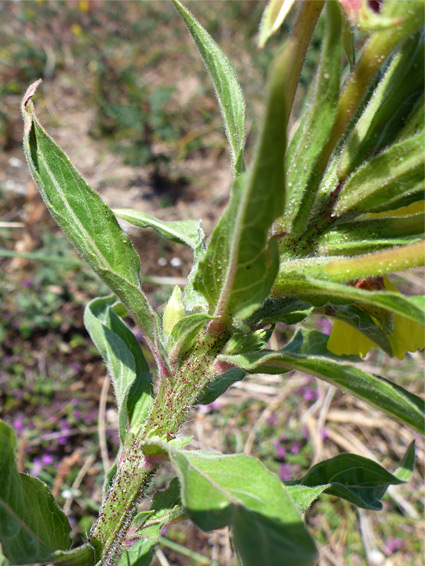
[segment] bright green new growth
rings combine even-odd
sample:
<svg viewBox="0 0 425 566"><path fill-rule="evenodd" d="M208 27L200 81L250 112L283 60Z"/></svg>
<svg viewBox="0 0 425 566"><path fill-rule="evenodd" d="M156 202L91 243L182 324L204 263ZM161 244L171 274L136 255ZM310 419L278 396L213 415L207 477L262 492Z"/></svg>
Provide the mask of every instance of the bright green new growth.
<svg viewBox="0 0 425 566"><path fill-rule="evenodd" d="M423 264L423 213L416 209L414 216L391 211L423 200L423 80L401 81L399 71L407 65L421 73L423 9L411 4L404 20L395 0L384 0L383 20L374 19L371 34L356 64L347 40L349 27L345 13L335 0L298 2L298 16L291 35L277 52L269 73L265 112L251 165L244 171L244 101L234 68L210 35L179 0L172 0L192 35L212 79L223 118L235 174L228 205L206 244L201 221L162 222L137 210L111 210L88 185L38 121L32 100L39 83L30 86L21 104L25 125L24 145L29 167L49 211L81 255L109 287L114 295L92 300L85 310L85 325L106 364L113 383L119 415L120 452L107 474L105 495L99 515L85 545L70 551L69 523L44 484L16 471L13 430L0 421L0 480L9 487L0 497L0 540L5 557L13 564L54 563L77 566L148 566L164 525L188 517L204 531L229 526L235 547L243 566L314 565L317 550L300 514L325 492L344 499L361 508L378 510L387 487L408 481L414 465L414 445L409 447L398 471L392 474L373 461L346 453L313 466L304 476L284 484L255 458L242 455L223 455L185 449L192 439L177 436L192 406L211 402L250 372L283 374L296 369L331 383L371 404L416 431L424 433L425 402L397 384L354 365L359 357L333 355L326 347L328 336L299 328L290 341L278 351L266 349L276 323L296 325L313 313L347 323L391 356L395 354L398 324L418 328L424 322L425 299L385 290L384 274ZM116 216L142 228L153 228L161 237L193 249L194 263L185 289L175 288L162 318L155 313L141 287L140 260ZM308 107L292 139L288 141L287 129L305 54L324 4L325 29L319 66ZM166 490L154 495L150 509L136 513L153 476L163 461L171 462L177 476ZM123 320L122 313L129 314L141 330L157 367L149 368L140 345ZM261 43L276 26L270 12L266 18ZM371 212L389 211L386 218L369 217ZM397 34L387 28L397 16ZM412 106L400 105L401 95L412 101ZM350 52L349 63L343 59L343 50Z"/></svg>

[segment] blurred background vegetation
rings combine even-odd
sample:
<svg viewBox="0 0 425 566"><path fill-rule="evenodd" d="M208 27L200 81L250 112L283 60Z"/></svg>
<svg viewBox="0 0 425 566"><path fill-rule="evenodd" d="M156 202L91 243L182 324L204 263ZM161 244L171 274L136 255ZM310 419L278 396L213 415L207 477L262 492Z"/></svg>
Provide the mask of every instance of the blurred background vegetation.
<svg viewBox="0 0 425 566"><path fill-rule="evenodd" d="M82 324L83 306L94 296L108 293L104 285L84 266L49 217L33 185L23 157L20 100L29 83L41 77L44 82L36 98L39 118L91 184L111 206L134 207L164 219L203 218L208 234L225 205L232 174L214 92L193 43L171 4L165 1L118 1L87 0L4 2L0 3L0 416L16 428L19 469L36 475L52 487L59 504L70 514L75 544L84 538L100 505L103 468L114 459L117 450L116 417L112 390L108 386L103 365ZM290 379L273 376L254 376L238 384L218 401L193 413L186 432L194 435L193 447L255 454L284 480L301 476L313 462L346 450L376 459L392 470L414 435L356 400L297 372ZM423 564L423 480L424 442L417 437L418 465L412 482L386 495L384 513L360 513L347 503L326 496L309 511L307 520L321 547L320 565L389 566ZM186 2L234 63L247 100L247 141L249 157L261 114L268 63L289 29L290 22L263 52L256 48L256 33L265 1L207 1ZM227 530L205 534L187 522L169 527L159 545L154 565L237 565ZM160 241L151 231L129 231L140 254L149 297L159 308L168 297L173 284L181 282L188 273L190 257L184 249ZM420 394L423 358L418 352L400 363L374 351L365 359L365 365ZM317 61L321 32L320 23L304 67L296 105L297 113L302 113L303 94L308 89ZM406 273L397 281L413 291L422 285L423 272ZM282 345L294 330L281 325L272 339ZM171 468L155 479L155 488L163 487L172 476ZM319 319L312 323L329 332L327 323ZM154 276L161 285L151 283Z"/></svg>

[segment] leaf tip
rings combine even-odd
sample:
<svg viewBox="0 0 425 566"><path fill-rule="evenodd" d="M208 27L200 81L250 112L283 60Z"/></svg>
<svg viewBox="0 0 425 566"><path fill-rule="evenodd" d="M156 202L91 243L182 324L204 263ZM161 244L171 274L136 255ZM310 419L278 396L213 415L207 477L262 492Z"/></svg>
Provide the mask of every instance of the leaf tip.
<svg viewBox="0 0 425 566"><path fill-rule="evenodd" d="M42 81L42 79L39 79L33 83L28 87L22 100L22 111L23 115L26 110L26 106L30 99L33 97Z"/></svg>

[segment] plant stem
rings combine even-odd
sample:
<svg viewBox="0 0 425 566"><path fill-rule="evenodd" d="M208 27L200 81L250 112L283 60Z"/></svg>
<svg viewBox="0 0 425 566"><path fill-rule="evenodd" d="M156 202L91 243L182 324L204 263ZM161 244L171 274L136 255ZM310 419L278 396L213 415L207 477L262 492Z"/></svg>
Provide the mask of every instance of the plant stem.
<svg viewBox="0 0 425 566"><path fill-rule="evenodd" d="M146 457L143 453L143 445L146 440L156 437L168 441L174 438L188 413L205 387L215 376L213 365L216 357L228 339L228 334L216 335L205 331L199 337L193 351L176 371L175 376L166 377L162 379L156 399L140 433L126 446L120 459L112 486L103 504L90 536L90 542L103 545L102 566L113 566L118 562L124 551L123 543L125 542L137 505L142 499L149 484L159 465L158 457Z"/></svg>

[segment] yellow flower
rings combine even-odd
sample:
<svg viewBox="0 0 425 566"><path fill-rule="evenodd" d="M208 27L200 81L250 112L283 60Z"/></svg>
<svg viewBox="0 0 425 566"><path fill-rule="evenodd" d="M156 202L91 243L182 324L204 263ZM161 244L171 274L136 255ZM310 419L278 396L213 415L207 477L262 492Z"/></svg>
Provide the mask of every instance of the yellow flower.
<svg viewBox="0 0 425 566"><path fill-rule="evenodd" d="M88 12L90 7L89 5L89 1L87 0L79 0L78 5L78 9L82 12Z"/></svg>
<svg viewBox="0 0 425 566"><path fill-rule="evenodd" d="M80 25L75 23L71 25L71 29L72 33L76 36L81 36L82 34L82 29Z"/></svg>
<svg viewBox="0 0 425 566"><path fill-rule="evenodd" d="M393 330L386 333L392 349L393 355L400 360L404 358L407 352L411 352L425 348L425 330L423 326L400 315L394 313L393 318ZM328 350L337 355L359 355L363 357L374 347L379 347L375 343L364 335L358 330L344 322L336 320L333 325L332 330L327 345ZM391 291L398 292L397 287L384 277L384 285L386 290ZM372 317L377 325L381 326L376 318Z"/></svg>

